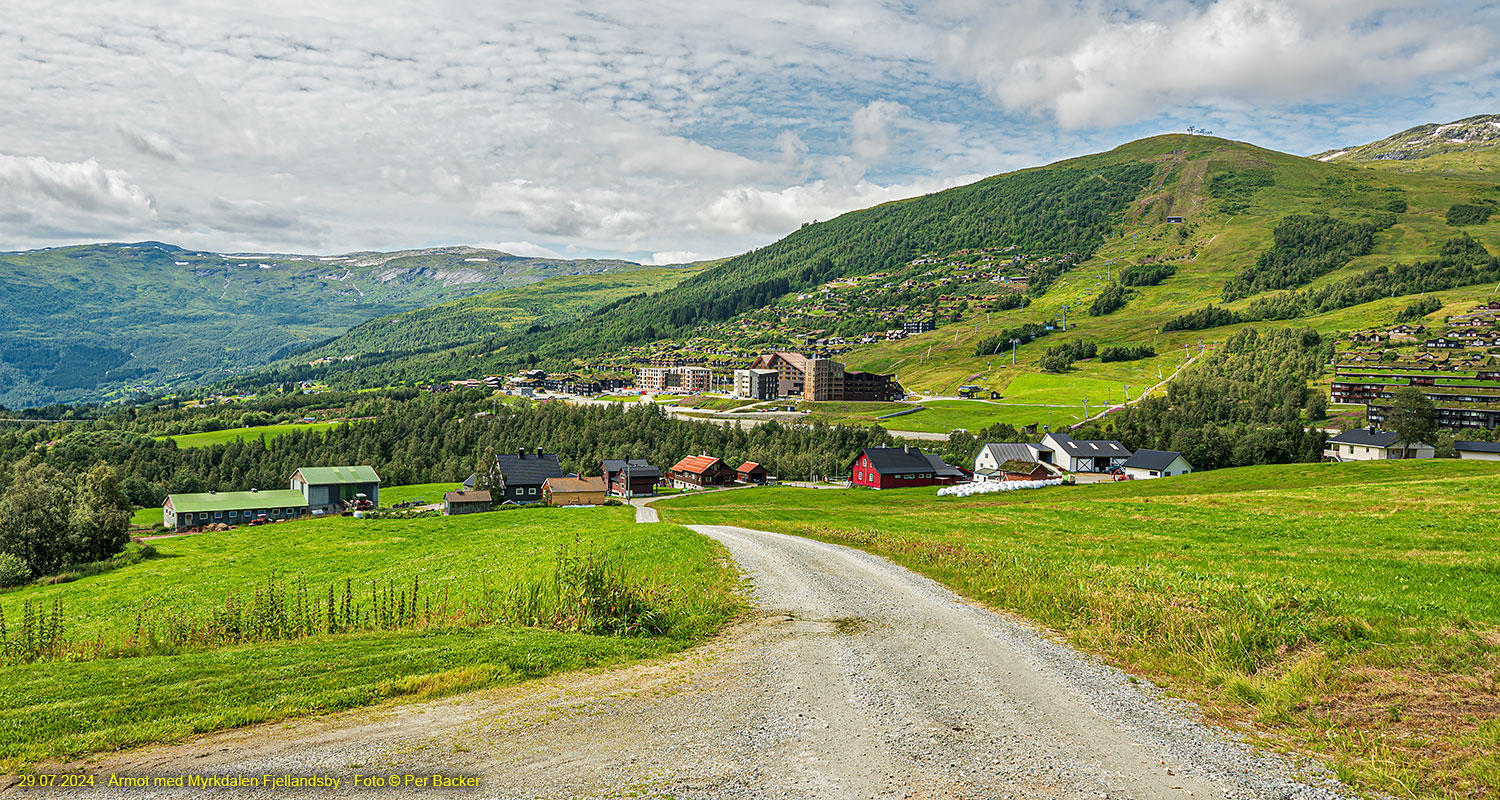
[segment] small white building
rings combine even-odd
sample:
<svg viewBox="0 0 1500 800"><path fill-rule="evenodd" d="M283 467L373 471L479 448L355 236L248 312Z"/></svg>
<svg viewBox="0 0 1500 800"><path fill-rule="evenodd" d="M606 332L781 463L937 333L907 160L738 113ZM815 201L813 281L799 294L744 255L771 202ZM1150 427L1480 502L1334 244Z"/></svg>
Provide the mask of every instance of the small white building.
<svg viewBox="0 0 1500 800"><path fill-rule="evenodd" d="M1500 442L1460 441L1455 441L1454 446L1457 457L1461 459L1473 460L1500 461Z"/></svg>
<svg viewBox="0 0 1500 800"><path fill-rule="evenodd" d="M1411 443L1409 447L1399 442L1397 434L1372 428L1359 428L1344 431L1327 440L1323 456L1330 461L1339 462L1412 458L1417 459L1431 459L1435 457L1435 447L1426 443Z"/></svg>
<svg viewBox="0 0 1500 800"><path fill-rule="evenodd" d="M1050 463L1052 454L1050 449L1028 443L987 443L980 450L974 460L973 471L977 474L988 474L998 470L1001 465L1008 461L1017 461Z"/></svg>
<svg viewBox="0 0 1500 800"><path fill-rule="evenodd" d="M1123 472L1132 479L1151 479L1192 473L1193 466L1178 452L1142 449L1136 451L1123 465Z"/></svg>

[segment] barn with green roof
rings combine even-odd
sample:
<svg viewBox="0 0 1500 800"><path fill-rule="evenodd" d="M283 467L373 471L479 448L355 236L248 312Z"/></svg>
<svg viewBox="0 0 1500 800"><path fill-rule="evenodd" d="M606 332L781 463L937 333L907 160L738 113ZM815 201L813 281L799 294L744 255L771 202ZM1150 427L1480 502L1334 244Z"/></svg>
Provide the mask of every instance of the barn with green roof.
<svg viewBox="0 0 1500 800"><path fill-rule="evenodd" d="M314 513L338 513L344 510L362 493L376 507L379 503L378 495L380 479L371 466L333 466L329 467L303 467L296 470L290 478L290 488L301 492L310 511Z"/></svg>
<svg viewBox="0 0 1500 800"><path fill-rule="evenodd" d="M251 490L229 492L183 493L169 495L163 503L163 525L176 531L202 527L216 523L234 526L258 520L273 522L295 519L305 512L308 505L302 493L294 490Z"/></svg>

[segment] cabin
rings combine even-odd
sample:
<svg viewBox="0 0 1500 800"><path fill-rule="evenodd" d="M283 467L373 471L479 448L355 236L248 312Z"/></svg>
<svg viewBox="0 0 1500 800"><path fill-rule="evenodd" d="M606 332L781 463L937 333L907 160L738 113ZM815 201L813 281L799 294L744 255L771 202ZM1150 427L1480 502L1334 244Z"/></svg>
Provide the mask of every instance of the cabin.
<svg viewBox="0 0 1500 800"><path fill-rule="evenodd" d="M908 446L896 448L865 448L848 467L852 485L878 489L902 488L956 483L966 478L962 472L945 463L938 456L925 454L918 448Z"/></svg>
<svg viewBox="0 0 1500 800"><path fill-rule="evenodd" d="M1323 454L1325 461L1339 462L1412 458L1417 459L1431 459L1435 457L1435 447L1425 443L1413 443L1408 447L1398 441L1398 434L1369 427L1346 430L1328 439Z"/></svg>
<svg viewBox="0 0 1500 800"><path fill-rule="evenodd" d="M331 467L299 467L290 477L290 488L302 494L311 513L318 514L338 513L361 506L371 508L378 507L380 479L371 466L335 466Z"/></svg>
<svg viewBox="0 0 1500 800"><path fill-rule="evenodd" d="M607 485L602 476L589 476L585 477L551 477L544 482L543 495L547 505L558 507L565 506L587 506L602 505L608 500Z"/></svg>
<svg viewBox="0 0 1500 800"><path fill-rule="evenodd" d="M660 470L643 459L604 459L601 466L607 492L612 495L625 498L654 495L663 476Z"/></svg>
<svg viewBox="0 0 1500 800"><path fill-rule="evenodd" d="M768 472L765 467L758 463L746 461L736 469L738 483L758 485L764 485L768 479Z"/></svg>
<svg viewBox="0 0 1500 800"><path fill-rule="evenodd" d="M1141 449L1132 454L1123 466L1123 473L1133 479L1151 479L1192 473L1193 469L1191 465L1179 452L1148 449Z"/></svg>
<svg viewBox="0 0 1500 800"><path fill-rule="evenodd" d="M1454 441L1454 447L1457 458L1471 460L1500 461L1500 443L1494 442L1468 441Z"/></svg>
<svg viewBox="0 0 1500 800"><path fill-rule="evenodd" d="M675 487L687 489L728 486L735 482L738 474L720 459L705 455L685 457L669 469L667 477Z"/></svg>
<svg viewBox="0 0 1500 800"><path fill-rule="evenodd" d="M1131 455L1131 451L1116 440L1075 440L1063 433L1049 433L1042 438L1041 446L1050 450L1053 458L1045 459L1069 472L1106 473L1122 467Z"/></svg>
<svg viewBox="0 0 1500 800"><path fill-rule="evenodd" d="M443 507L444 515L457 515L488 512L492 510L492 495L489 491L460 490L445 493Z"/></svg>
<svg viewBox="0 0 1500 800"><path fill-rule="evenodd" d="M253 490L230 492L183 493L168 495L163 504L163 526L174 530L181 531L217 523L233 526L255 522L275 522L296 519L308 511L308 504L302 492L295 490Z"/></svg>
<svg viewBox="0 0 1500 800"><path fill-rule="evenodd" d="M557 454L545 454L539 446L534 453L519 449L516 454L500 454L495 457L495 463L491 477L491 494L496 502L514 504L539 503L543 501L543 485L548 478L564 476ZM463 483L465 490L476 488L476 476L471 474Z"/></svg>

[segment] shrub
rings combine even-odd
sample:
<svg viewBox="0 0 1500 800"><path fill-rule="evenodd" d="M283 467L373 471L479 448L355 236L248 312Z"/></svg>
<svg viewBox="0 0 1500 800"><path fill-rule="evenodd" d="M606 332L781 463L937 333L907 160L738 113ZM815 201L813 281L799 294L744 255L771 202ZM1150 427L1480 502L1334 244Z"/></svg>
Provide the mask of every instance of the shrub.
<svg viewBox="0 0 1500 800"><path fill-rule="evenodd" d="M1164 324L1162 328L1163 332L1178 331L1195 331L1227 325L1242 321L1239 315L1229 309L1210 304L1206 307L1177 317Z"/></svg>
<svg viewBox="0 0 1500 800"><path fill-rule="evenodd" d="M1154 357L1156 353L1155 349L1148 345L1138 345L1130 346L1125 346L1105 348L1100 352L1100 359L1104 362L1110 362L1131 361Z"/></svg>
<svg viewBox="0 0 1500 800"><path fill-rule="evenodd" d="M1401 198L1397 198L1390 201L1387 207L1387 211L1398 214L1405 213L1408 209L1408 204L1406 200Z"/></svg>
<svg viewBox="0 0 1500 800"><path fill-rule="evenodd" d="M1104 316L1124 307L1131 294L1121 283L1110 283L1093 302L1088 310L1091 316Z"/></svg>
<svg viewBox="0 0 1500 800"><path fill-rule="evenodd" d="M1440 309L1443 305L1436 297L1425 296L1413 302L1397 313L1394 320L1397 324L1419 319Z"/></svg>
<svg viewBox="0 0 1500 800"><path fill-rule="evenodd" d="M1135 265L1122 271L1119 279L1120 283L1126 286L1147 286L1158 285L1175 273L1175 266L1165 263Z"/></svg>
<svg viewBox="0 0 1500 800"><path fill-rule="evenodd" d="M1454 204L1448 211L1446 217L1447 224L1451 226L1462 226L1482 224L1487 222L1491 214L1491 210L1488 206L1465 204Z"/></svg>
<svg viewBox="0 0 1500 800"><path fill-rule="evenodd" d="M21 585L31 580L31 572L25 561L16 555L9 553L0 553L0 587L11 587Z"/></svg>

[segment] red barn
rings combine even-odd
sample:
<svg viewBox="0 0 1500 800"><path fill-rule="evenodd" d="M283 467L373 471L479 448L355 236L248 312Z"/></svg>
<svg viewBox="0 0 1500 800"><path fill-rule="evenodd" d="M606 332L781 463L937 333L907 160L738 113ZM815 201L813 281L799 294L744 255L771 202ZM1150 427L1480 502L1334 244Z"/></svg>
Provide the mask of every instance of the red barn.
<svg viewBox="0 0 1500 800"><path fill-rule="evenodd" d="M850 466L850 480L855 485L881 489L950 484L960 481L964 476L961 471L943 462L938 456L924 454L917 448L908 446L903 448L867 448L859 454Z"/></svg>

